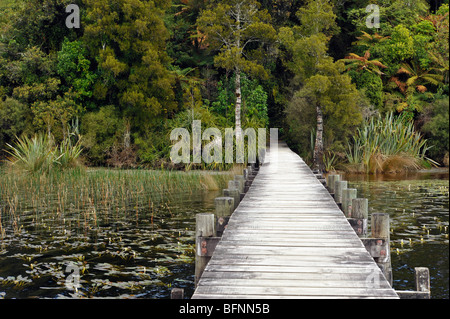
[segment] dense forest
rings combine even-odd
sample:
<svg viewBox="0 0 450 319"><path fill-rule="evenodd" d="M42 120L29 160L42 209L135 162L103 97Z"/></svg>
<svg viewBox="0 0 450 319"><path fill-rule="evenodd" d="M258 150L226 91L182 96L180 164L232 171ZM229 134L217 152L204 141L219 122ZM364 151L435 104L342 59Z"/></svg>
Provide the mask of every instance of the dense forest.
<svg viewBox="0 0 450 319"><path fill-rule="evenodd" d="M449 149L449 43L449 1L401 0L226 0L222 1L190 0L0 0L0 139L1 159L11 154L20 157L19 147L34 143L49 141L63 149L72 147L85 166L138 167L170 167L171 130L178 127L190 128L193 120L202 120L202 127L279 128L281 137L308 162L327 170L346 166L369 171L388 171L400 166L426 167L436 163L448 165ZM80 28L68 28L66 7L73 3L80 8ZM370 25L366 22L375 11L367 10L369 4L376 4L379 11L379 24Z"/></svg>

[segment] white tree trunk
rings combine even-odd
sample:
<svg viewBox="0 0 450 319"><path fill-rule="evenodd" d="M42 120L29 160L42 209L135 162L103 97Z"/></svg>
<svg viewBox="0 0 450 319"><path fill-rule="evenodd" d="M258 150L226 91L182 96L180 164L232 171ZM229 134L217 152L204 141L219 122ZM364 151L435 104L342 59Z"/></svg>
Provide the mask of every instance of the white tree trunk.
<svg viewBox="0 0 450 319"><path fill-rule="evenodd" d="M317 117L317 121L316 138L314 151L313 162L313 168L318 170L322 172L324 170L323 155L324 154L323 147L323 118L322 109L320 105L316 105Z"/></svg>
<svg viewBox="0 0 450 319"><path fill-rule="evenodd" d="M236 100L235 109L235 128L237 133L236 134L240 133L241 125L241 106L242 102L241 91L241 86L240 71L236 69L235 89Z"/></svg>

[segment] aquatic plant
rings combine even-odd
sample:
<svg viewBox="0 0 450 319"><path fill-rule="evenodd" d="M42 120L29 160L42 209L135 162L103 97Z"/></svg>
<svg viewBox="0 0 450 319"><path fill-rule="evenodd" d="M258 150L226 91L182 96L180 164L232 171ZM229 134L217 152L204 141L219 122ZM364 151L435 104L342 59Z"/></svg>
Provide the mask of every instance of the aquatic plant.
<svg viewBox="0 0 450 319"><path fill-rule="evenodd" d="M8 266L0 268L0 276L6 280L0 280L0 291L6 291L6 298L30 296L91 298L96 297L112 297L127 298L137 294L141 297L167 296L170 292L167 288L180 278L180 272L189 272L194 260L194 232L193 228L196 212L203 208L204 202L210 203L212 209L217 192L208 192L203 190L220 189L225 187L235 174L243 174L240 169L224 172L149 170L85 169L77 170L52 170L47 174L14 174L10 169L0 168L0 263ZM70 263L78 267L81 287L74 291L67 288L66 281L69 274L67 267ZM6 277L19 274L32 280L29 290L23 291L15 288L23 285L22 281L15 283ZM190 281L181 285L192 285Z"/></svg>

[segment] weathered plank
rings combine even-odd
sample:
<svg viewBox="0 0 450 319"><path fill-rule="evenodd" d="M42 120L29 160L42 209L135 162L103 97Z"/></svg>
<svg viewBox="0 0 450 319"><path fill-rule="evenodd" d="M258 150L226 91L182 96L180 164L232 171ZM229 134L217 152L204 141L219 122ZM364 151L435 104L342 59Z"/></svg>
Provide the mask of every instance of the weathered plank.
<svg viewBox="0 0 450 319"><path fill-rule="evenodd" d="M260 168L245 196L230 218L226 229L202 275L192 298L375 298L399 298L395 293L334 200L326 189L300 157L291 151L286 145L280 144L277 156L272 156L271 152L267 152L265 162Z"/></svg>
<svg viewBox="0 0 450 319"><path fill-rule="evenodd" d="M236 285L230 286L215 286L201 285L196 289L196 293L201 294L216 294L226 298L230 295L247 293L255 295L263 295L288 296L293 298L301 296L331 296L337 298L341 296L352 297L384 297L399 298L396 294L391 294L393 288L383 289L358 288L334 287L325 288L323 287L304 287L300 286L296 287L284 287L280 286L276 287L262 287L240 286Z"/></svg>

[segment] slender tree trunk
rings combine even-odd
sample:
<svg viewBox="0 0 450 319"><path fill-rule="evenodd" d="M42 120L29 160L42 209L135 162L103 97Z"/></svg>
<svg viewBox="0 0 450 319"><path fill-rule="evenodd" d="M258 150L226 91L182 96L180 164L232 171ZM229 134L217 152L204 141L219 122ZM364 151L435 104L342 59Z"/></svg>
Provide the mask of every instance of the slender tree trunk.
<svg viewBox="0 0 450 319"><path fill-rule="evenodd" d="M317 120L316 139L315 144L313 162L314 160L313 168L316 169L320 170L322 172L324 168L323 157L324 150L323 149L323 118L322 109L320 105L316 105L317 116Z"/></svg>
<svg viewBox="0 0 450 319"><path fill-rule="evenodd" d="M235 124L236 134L240 134L241 124L241 105L242 101L241 92L241 79L240 72L237 68L236 72L235 87L236 102L235 109Z"/></svg>
<svg viewBox="0 0 450 319"><path fill-rule="evenodd" d="M235 87L236 93L235 118L236 140L238 144L240 142L241 134L241 104L242 100L241 93L241 76L239 67L235 67ZM240 32L241 28L241 9L239 1L236 5L236 23L237 27L236 38L236 48L240 58L242 54L241 51L241 36Z"/></svg>

